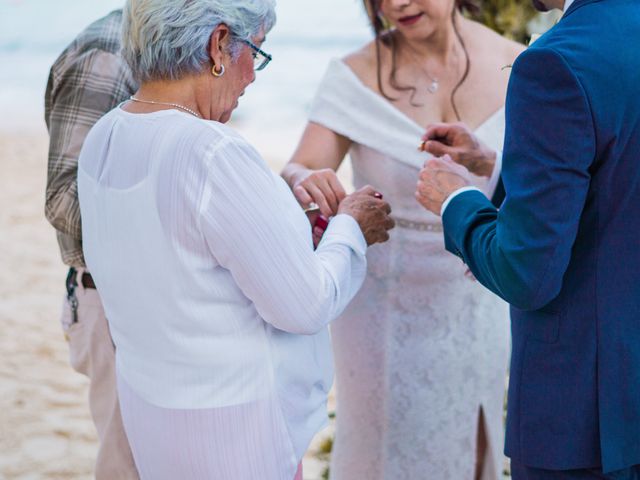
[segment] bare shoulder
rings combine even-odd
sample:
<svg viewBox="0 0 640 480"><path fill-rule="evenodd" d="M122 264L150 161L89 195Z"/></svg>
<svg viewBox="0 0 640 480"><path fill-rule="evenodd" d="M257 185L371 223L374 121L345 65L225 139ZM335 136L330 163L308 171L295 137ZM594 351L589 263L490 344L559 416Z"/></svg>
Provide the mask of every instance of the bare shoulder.
<svg viewBox="0 0 640 480"><path fill-rule="evenodd" d="M511 65L520 54L526 49L525 45L506 38L482 24L472 21L468 21L466 37L469 44L474 45L477 49L478 54L488 59L491 58L503 65Z"/></svg>
<svg viewBox="0 0 640 480"><path fill-rule="evenodd" d="M504 59L508 61L509 64L513 64L513 63L520 54L526 50L526 46L522 44L498 35L496 34L498 36L500 45L502 47L501 50L504 55Z"/></svg>
<svg viewBox="0 0 640 480"><path fill-rule="evenodd" d="M345 64L356 74L362 82L368 85L372 85L375 84L376 75L377 55L375 42L372 41L365 45L360 49L349 54L342 59Z"/></svg>

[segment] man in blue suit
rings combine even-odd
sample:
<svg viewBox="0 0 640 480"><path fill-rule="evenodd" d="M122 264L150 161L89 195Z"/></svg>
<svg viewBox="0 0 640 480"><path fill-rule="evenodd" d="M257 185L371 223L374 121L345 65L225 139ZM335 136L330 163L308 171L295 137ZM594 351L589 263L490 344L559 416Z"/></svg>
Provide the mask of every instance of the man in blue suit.
<svg viewBox="0 0 640 480"><path fill-rule="evenodd" d="M562 20L519 57L513 66L506 104L507 128L502 163L502 179L506 195L499 211L482 193L470 188L467 167L472 170L496 158L460 124L435 126L428 133L427 149L436 155L450 155L427 161L418 181L417 199L428 209L443 216L446 248L464 260L479 282L512 304L513 346L507 420L506 453L512 460L513 479L640 479L640 218L640 0L565 0L535 0L539 8L566 8Z"/></svg>

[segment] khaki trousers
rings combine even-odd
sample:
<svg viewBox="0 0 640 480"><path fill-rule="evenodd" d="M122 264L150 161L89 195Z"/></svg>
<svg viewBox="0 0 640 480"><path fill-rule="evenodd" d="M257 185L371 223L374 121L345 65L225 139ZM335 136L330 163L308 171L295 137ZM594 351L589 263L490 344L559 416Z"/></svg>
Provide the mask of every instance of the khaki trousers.
<svg viewBox="0 0 640 480"><path fill-rule="evenodd" d="M80 283L74 291L78 302L77 321L73 321L72 310L66 297L64 300L62 314L62 326L69 343L70 363L74 370L88 377L90 381L89 400L89 407L100 441L95 468L95 476L97 480L138 480L139 478L122 422L117 393L115 367L115 349L111 337L101 300L96 290L83 288ZM78 280L84 272L78 271Z"/></svg>

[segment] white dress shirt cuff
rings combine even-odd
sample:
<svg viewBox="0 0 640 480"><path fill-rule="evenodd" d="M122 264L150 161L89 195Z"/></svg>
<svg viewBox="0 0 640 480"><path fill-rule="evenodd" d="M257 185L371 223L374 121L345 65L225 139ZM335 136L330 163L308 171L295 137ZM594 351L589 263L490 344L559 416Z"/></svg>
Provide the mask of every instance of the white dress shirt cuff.
<svg viewBox="0 0 640 480"><path fill-rule="evenodd" d="M500 149L496 153L496 159L493 171L491 176L488 182L486 190L491 197L495 191L497 185L499 181L502 167L502 157L503 153Z"/></svg>
<svg viewBox="0 0 640 480"><path fill-rule="evenodd" d="M366 241L358 223L352 216L344 214L339 214L331 219L321 242L327 244L337 242L345 244L351 248L355 252L360 255L365 255L367 247Z"/></svg>
<svg viewBox="0 0 640 480"><path fill-rule="evenodd" d="M468 187L463 187L457 190L450 194L448 198L446 199L442 205L441 210L441 216L443 216L446 209L452 200L458 195L467 191L480 191L481 193L481 190L475 187L471 186L466 186Z"/></svg>

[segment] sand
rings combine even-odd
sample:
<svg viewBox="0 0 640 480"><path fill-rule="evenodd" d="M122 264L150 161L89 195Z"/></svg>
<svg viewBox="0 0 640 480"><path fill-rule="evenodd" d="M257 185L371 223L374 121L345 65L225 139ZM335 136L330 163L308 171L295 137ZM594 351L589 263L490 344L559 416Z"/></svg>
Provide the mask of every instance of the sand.
<svg viewBox="0 0 640 480"><path fill-rule="evenodd" d="M42 127L19 133L0 132L0 474L0 480L19 479L92 479L92 470L97 448L96 434L89 414L87 401L88 381L69 367L67 346L59 322L59 314L62 303L66 270L60 260L54 231L43 215L48 136ZM304 462L306 479L319 480L325 464L310 452ZM318 445L329 433L323 431L313 444ZM281 160L270 163L277 169Z"/></svg>
<svg viewBox="0 0 640 480"><path fill-rule="evenodd" d="M66 344L59 323L65 269L60 260L53 230L46 221L43 214L47 143L47 135L42 129L23 134L0 134L0 282L0 447L0 478L13 479L73 479L91 478L92 466L96 448L96 437L87 408L87 381L70 369Z"/></svg>

